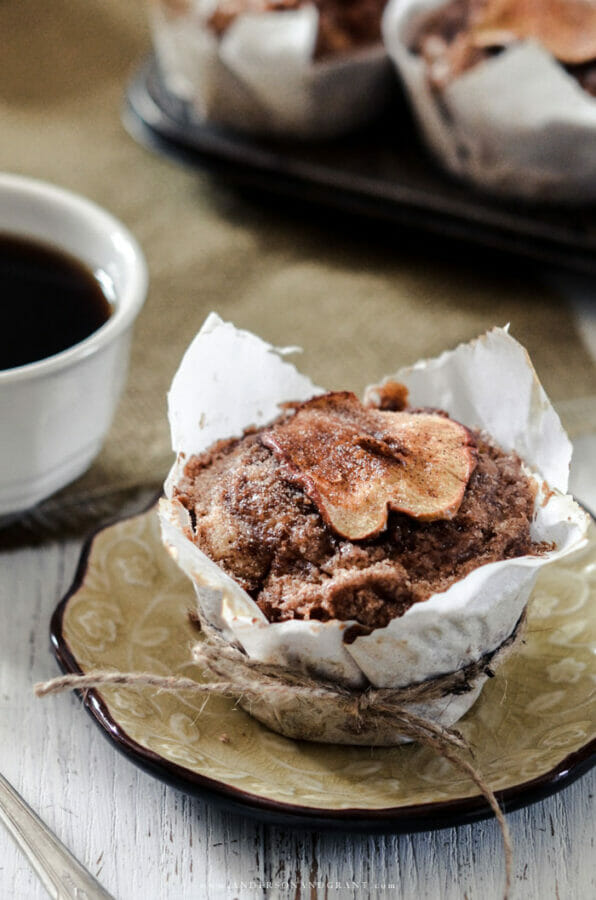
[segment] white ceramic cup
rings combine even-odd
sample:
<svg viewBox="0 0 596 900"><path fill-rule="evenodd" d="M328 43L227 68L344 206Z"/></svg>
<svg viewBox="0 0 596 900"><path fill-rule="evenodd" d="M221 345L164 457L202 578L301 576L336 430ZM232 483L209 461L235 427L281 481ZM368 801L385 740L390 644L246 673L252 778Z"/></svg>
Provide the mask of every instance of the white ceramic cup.
<svg viewBox="0 0 596 900"><path fill-rule="evenodd" d="M86 339L50 357L16 368L0 370L0 518L26 510L82 474L97 455L109 429L126 378L132 325L145 300L147 285L147 270L142 251L131 233L112 216L91 202L67 191L39 181L8 174L0 174L0 233L38 240L67 252L84 263L94 272L104 272L113 286L114 310L108 320ZM0 290L0 303L10 303L12 299Z"/></svg>

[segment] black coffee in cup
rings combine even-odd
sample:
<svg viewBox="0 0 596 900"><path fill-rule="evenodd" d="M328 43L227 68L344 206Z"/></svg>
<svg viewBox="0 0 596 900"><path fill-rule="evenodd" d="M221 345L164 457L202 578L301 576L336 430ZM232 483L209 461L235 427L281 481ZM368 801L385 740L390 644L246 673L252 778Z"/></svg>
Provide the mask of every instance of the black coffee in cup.
<svg viewBox="0 0 596 900"><path fill-rule="evenodd" d="M0 234L0 370L10 369L52 356L82 341L107 321L113 310L109 280L104 273L94 273L83 263L65 252L44 243L7 234Z"/></svg>

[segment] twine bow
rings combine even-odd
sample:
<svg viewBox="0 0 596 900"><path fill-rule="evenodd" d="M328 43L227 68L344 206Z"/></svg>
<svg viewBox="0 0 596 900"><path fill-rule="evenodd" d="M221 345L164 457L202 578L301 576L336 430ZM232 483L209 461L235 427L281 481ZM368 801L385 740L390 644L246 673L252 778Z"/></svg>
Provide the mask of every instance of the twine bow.
<svg viewBox="0 0 596 900"><path fill-rule="evenodd" d="M244 707L263 700L284 698L296 702L318 699L334 705L344 716L355 734L389 722L404 736L427 746L470 778L486 799L499 824L505 851L505 900L509 897L512 867L512 843L507 823L494 793L478 769L461 755L466 752L473 757L472 749L460 732L453 728L447 728L413 713L407 706L471 689L471 682L481 673L493 675L492 667L500 663L520 636L523 622L519 622L513 634L497 650L456 672L401 689L371 688L357 690L277 666L263 664L248 657L243 651L224 640L217 631L203 621L199 623L193 613L192 619L203 631L206 639L195 644L192 650L193 661L201 666L214 680L203 682L180 676L164 676L142 672L114 672L98 670L79 675L71 674L34 685L35 695L41 697L73 689L82 690L112 686L132 687L147 686L170 692L185 691L207 696L216 695L233 699Z"/></svg>

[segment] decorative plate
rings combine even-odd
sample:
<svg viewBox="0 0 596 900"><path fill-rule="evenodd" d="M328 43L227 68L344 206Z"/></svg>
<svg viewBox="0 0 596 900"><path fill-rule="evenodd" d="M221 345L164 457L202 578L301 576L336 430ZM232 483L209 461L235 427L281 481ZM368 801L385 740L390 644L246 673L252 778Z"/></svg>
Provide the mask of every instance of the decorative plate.
<svg viewBox="0 0 596 900"><path fill-rule="evenodd" d="M412 744L393 748L346 747L293 741L274 734L227 699L161 692L145 687L88 690L82 701L110 739L135 763L182 789L223 801L227 806L270 821L316 828L411 831L444 826L489 816L489 806L471 782L428 748ZM596 710L594 704L596 625L596 527L591 527L588 547L576 556L543 569L531 601L525 643L486 685L479 700L457 726L474 748L475 762L507 810L545 797L582 775L596 760ZM201 671L190 662L190 647L198 638L187 617L194 604L193 588L162 548L155 509L105 528L90 539L83 553L73 587L52 616L51 637L57 658L64 671L80 673L96 668L186 675L201 680Z"/></svg>

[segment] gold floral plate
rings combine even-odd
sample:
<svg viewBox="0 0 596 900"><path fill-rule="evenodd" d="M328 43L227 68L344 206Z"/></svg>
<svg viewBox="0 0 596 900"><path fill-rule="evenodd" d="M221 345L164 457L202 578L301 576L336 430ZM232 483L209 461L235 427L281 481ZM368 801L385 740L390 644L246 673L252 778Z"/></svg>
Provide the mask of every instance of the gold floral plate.
<svg viewBox="0 0 596 900"><path fill-rule="evenodd" d="M213 798L229 807L268 821L321 829L414 831L474 820L490 815L488 805L471 782L428 748L414 744L391 748L348 747L292 741L271 732L227 699L161 692L145 687L87 690L82 702L116 746L141 767L184 790ZM594 704L596 625L596 527L591 526L589 546L578 555L544 569L530 603L526 641L487 684L479 700L458 726L474 749L475 761L506 809L513 809L549 795L587 771L596 759L596 715ZM202 672L190 662L190 646L198 639L187 615L194 606L193 588L162 547L155 508L105 528L87 542L73 586L52 617L51 634L56 656L64 671L79 673L96 668L184 675L201 680Z"/></svg>

